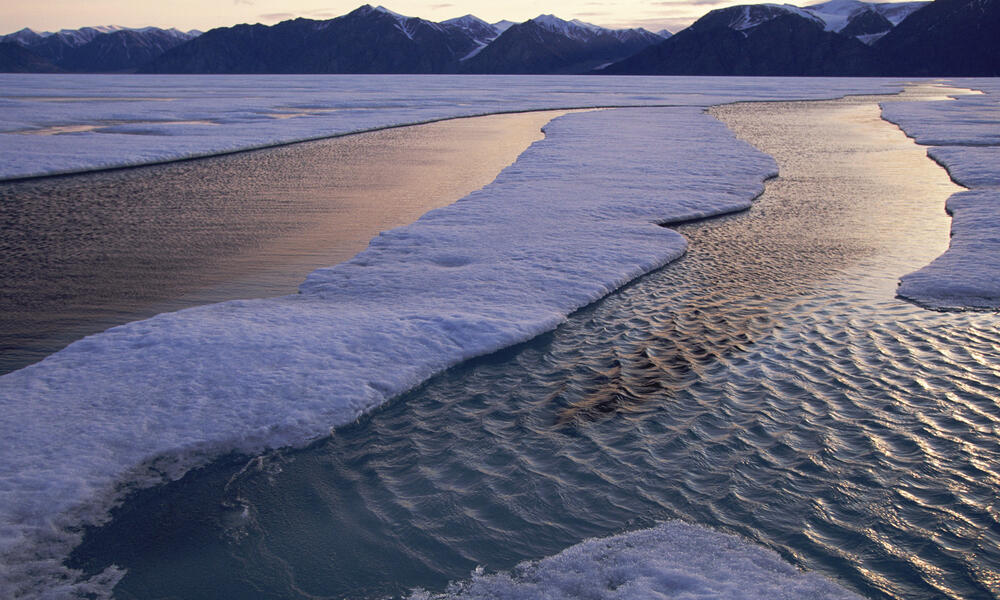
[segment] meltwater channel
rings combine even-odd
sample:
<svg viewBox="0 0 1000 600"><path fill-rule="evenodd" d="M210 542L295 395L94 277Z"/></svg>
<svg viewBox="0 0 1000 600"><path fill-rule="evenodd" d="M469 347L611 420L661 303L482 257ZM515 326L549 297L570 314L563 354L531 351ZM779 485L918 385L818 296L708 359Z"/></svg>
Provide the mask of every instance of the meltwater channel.
<svg viewBox="0 0 1000 600"><path fill-rule="evenodd" d="M435 592L480 566L491 572L550 555L583 540L678 519L740 535L871 599L990 598L1000 593L1000 437L1000 334L995 313L931 313L894 297L897 278L926 264L946 248L948 224L943 201L958 188L896 128L880 120L875 98L851 98L834 102L743 104L712 109L737 133L777 159L782 173L748 212L678 227L691 242L687 256L573 315L563 327L530 343L455 367L396 401L306 449L278 451L257 457L229 456L166 486L134 493L104 527L90 531L72 557L73 566L96 572L113 563L129 570L115 591L119 598L376 598L404 595L418 586Z"/></svg>

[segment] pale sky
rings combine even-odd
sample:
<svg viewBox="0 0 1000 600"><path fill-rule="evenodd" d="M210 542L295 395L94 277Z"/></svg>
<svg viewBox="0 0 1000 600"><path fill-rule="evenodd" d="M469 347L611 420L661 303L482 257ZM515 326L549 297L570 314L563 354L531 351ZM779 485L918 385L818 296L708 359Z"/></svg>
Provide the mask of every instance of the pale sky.
<svg viewBox="0 0 1000 600"><path fill-rule="evenodd" d="M0 35L28 27L40 31L53 31L99 25L176 27L183 30L197 29L203 30L242 23L272 24L295 17L327 19L342 15L364 4L364 0L16 0L0 0ZM752 3L754 0L630 0L608 1L584 0L509 0L505 2L477 0L368 0L373 5L381 5L400 14L438 21L471 13L489 22L505 19L520 22L545 13L569 20L575 18L606 27L644 27L650 30L669 29L675 32L712 9L738 4ZM823 0L792 0L794 4L804 5L817 3Z"/></svg>

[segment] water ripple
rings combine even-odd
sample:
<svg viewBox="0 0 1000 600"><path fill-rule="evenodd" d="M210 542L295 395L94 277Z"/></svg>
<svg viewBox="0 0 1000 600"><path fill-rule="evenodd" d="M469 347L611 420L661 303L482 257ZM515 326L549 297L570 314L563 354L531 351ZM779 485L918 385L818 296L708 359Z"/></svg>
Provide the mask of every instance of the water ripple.
<svg viewBox="0 0 1000 600"><path fill-rule="evenodd" d="M939 205L914 206L905 187L874 195L823 190L822 202L802 211L803 193L782 177L748 213L682 227L692 244L688 256L576 314L564 327L531 343L454 368L382 410L305 450L221 461L166 487L136 493L110 524L89 534L73 560L94 571L113 561L130 569L117 591L121 597L385 597L415 588L441 589L448 580L465 578L474 566L503 570L524 559L549 556L578 541L675 517L740 534L775 550L802 568L818 571L872 598L984 598L1000 596L1000 361L1000 331L994 314L928 312L892 297L896 277L940 250L948 231ZM815 126L819 112L768 105L789 128ZM833 222L864 223L864 235L826 235ZM904 231L893 227L901 213L912 223Z"/></svg>

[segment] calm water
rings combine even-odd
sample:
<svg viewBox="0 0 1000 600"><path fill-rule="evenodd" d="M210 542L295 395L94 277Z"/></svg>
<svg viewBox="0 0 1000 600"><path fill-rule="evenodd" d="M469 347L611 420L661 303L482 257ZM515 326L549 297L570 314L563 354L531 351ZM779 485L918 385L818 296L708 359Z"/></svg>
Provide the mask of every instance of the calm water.
<svg viewBox="0 0 1000 600"><path fill-rule="evenodd" d="M293 145L262 151L152 167L0 184L0 374L23 367L86 335L162 312L231 299L292 294L310 271L351 258L380 231L410 223L432 208L452 203L488 183L534 141L542 137L541 127L559 113L547 112L456 120Z"/></svg>
<svg viewBox="0 0 1000 600"><path fill-rule="evenodd" d="M955 188L895 127L881 122L871 99L844 102L723 107L715 113L778 160L782 173L749 212L680 228L692 242L688 256L575 314L562 328L531 343L454 368L374 414L307 449L223 459L172 484L134 494L107 527L90 532L73 558L75 565L98 571L112 562L130 570L117 589L119 598L382 598L419 586L440 590L449 579L464 579L477 564L492 570L555 553L581 540L677 518L742 535L776 550L795 565L818 571L871 598L991 598L1000 594L999 443L1000 334L996 314L928 312L894 298L895 279L936 257L948 243L943 201Z"/></svg>

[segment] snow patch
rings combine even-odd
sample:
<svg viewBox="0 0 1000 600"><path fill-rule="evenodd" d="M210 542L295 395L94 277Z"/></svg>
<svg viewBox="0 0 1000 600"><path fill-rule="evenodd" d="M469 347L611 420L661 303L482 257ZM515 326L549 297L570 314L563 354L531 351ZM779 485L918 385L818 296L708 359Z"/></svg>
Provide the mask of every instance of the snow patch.
<svg viewBox="0 0 1000 600"><path fill-rule="evenodd" d="M788 4L772 4L766 3L762 4L745 5L741 7L742 11L736 11L729 24L730 28L739 31L745 31L772 20L784 14L794 14L821 25L825 25L821 19L809 12L799 7Z"/></svg>
<svg viewBox="0 0 1000 600"><path fill-rule="evenodd" d="M823 21L825 30L839 32L847 26L852 18L859 14L868 10L873 10L888 20L893 26L897 25L908 15L929 3L925 2L870 3L859 0L832 0L822 3L807 6L803 9ZM865 43L873 43L874 39Z"/></svg>
<svg viewBox="0 0 1000 600"><path fill-rule="evenodd" d="M509 573L486 574L479 568L469 580L451 584L443 594L430 594L422 590L412 593L409 600L580 600L619 600L669 598L689 600L731 598L750 600L863 600L859 596L818 575L802 572L786 562L775 552L749 543L740 538L674 520L653 528L605 538L587 540L549 558L521 563Z"/></svg>
<svg viewBox="0 0 1000 600"><path fill-rule="evenodd" d="M955 182L972 190L952 195L945 208L952 216L950 248L927 266L901 278L898 295L930 308L952 310L967 308L980 309L1000 309L1000 84L994 79L983 80L959 80L955 84L981 90L983 94L962 96L950 101L887 103L883 105L883 118L895 123L918 143L929 146L928 155L946 168Z"/></svg>

